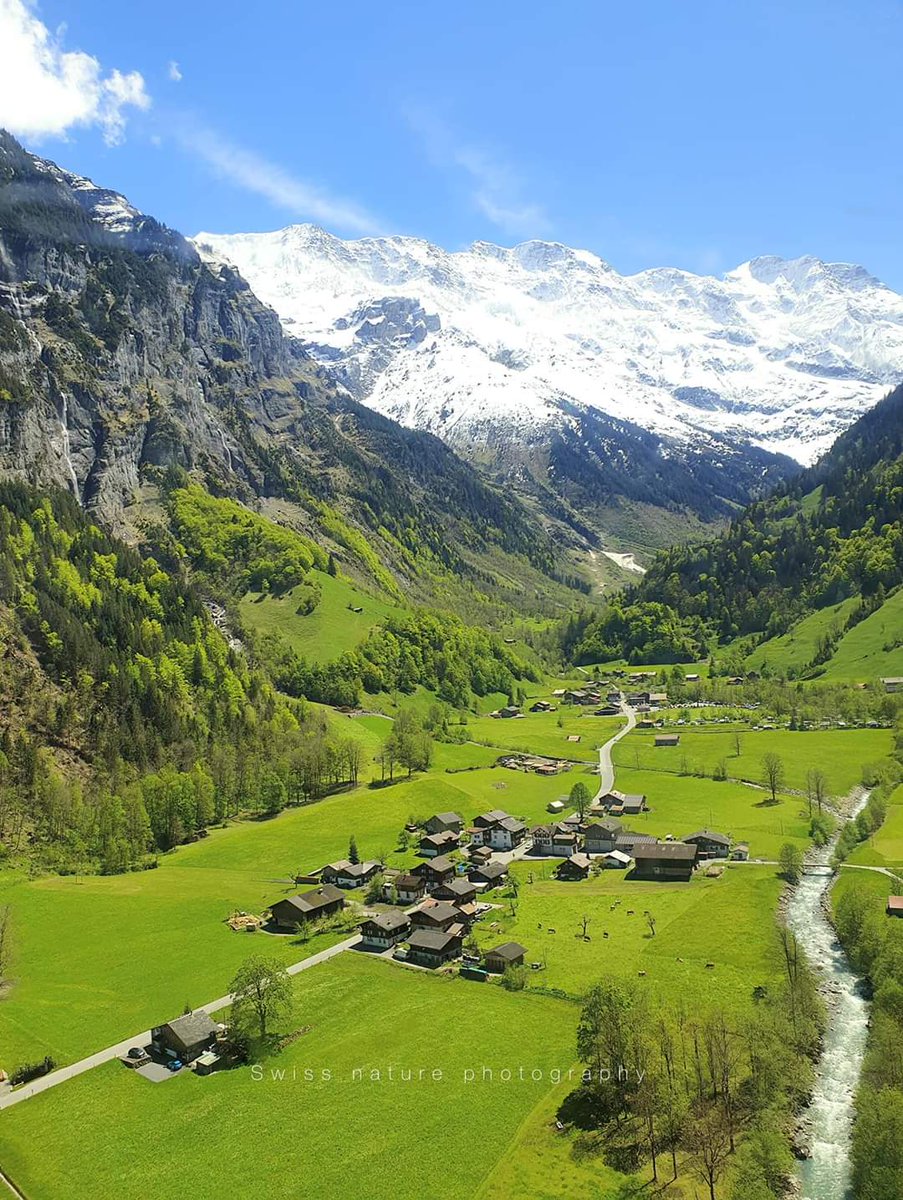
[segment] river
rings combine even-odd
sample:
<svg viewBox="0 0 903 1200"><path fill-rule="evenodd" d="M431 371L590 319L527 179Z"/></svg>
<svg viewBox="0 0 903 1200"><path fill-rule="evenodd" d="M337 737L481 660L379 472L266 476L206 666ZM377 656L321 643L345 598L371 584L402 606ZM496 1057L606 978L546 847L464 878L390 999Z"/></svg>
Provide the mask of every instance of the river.
<svg viewBox="0 0 903 1200"><path fill-rule="evenodd" d="M803 1200L846 1200L851 1196L850 1183L851 1172L850 1151L855 1094L866 1046L869 1010L858 976L853 972L822 907L833 876L829 861L834 848L833 841L808 868L819 873L805 875L789 897L786 920L812 965L819 970L829 1002L828 1019L822 1053L818 1062L811 1106L807 1113L808 1134L805 1139L812 1157L798 1164ZM856 807L854 815L866 804L867 796Z"/></svg>

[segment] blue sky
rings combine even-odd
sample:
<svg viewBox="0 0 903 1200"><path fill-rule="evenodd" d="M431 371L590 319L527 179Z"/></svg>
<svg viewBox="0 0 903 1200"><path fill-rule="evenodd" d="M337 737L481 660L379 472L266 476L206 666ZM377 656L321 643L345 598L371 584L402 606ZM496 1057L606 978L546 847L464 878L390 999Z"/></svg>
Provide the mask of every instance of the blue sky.
<svg viewBox="0 0 903 1200"><path fill-rule="evenodd" d="M790 0L743 3L653 0L539 3L458 0L455 5L347 0L341 4L190 0L113 7L100 0L0 0L0 123L19 131L27 146L128 195L133 202L184 232L262 230L311 219L342 235L372 232L417 234L454 250L478 238L508 244L535 236L590 248L623 272L664 264L719 273L756 254L800 255L860 262L903 291L903 240L900 235L903 134L898 77L903 35L903 6L895 0Z"/></svg>

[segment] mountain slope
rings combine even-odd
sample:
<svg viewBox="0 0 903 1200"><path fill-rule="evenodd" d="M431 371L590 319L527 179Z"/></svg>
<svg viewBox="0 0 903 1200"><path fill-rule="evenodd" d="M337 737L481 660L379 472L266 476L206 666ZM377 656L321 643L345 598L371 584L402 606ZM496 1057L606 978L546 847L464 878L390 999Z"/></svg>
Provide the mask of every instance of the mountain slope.
<svg viewBox="0 0 903 1200"><path fill-rule="evenodd" d="M531 512L477 474L434 437L406 429L358 404L284 332L275 314L260 303L234 268L208 260L181 236L136 210L124 199L27 152L9 135L0 135L0 473L68 489L107 526L126 531L143 517L162 469L183 468L217 492L256 506L279 500L279 519L300 524L385 589L398 580L417 594L466 602L495 592L532 597L570 572L563 554Z"/></svg>
<svg viewBox="0 0 903 1200"><path fill-rule="evenodd" d="M816 465L774 495L749 507L720 537L702 544L661 553L643 580L601 616L571 622L565 640L578 662L625 656L654 661L696 660L713 640L752 649L747 662L760 669L768 665L802 674L843 677L890 673L903 637L899 625L899 590L903 585L903 387L896 389L854 425Z"/></svg>
<svg viewBox="0 0 903 1200"><path fill-rule="evenodd" d="M432 431L463 452L515 481L534 480L599 525L613 499L680 505L711 521L792 469L783 455L808 463L903 374L903 299L858 267L810 260L757 259L718 279L663 268L625 277L591 253L539 241L505 249L482 242L455 254L414 238L396 237L342 241L313 226L293 226L272 234L198 235L195 242L237 266L318 361L330 366L355 397L409 426ZM704 476L706 463L718 465L718 483Z"/></svg>

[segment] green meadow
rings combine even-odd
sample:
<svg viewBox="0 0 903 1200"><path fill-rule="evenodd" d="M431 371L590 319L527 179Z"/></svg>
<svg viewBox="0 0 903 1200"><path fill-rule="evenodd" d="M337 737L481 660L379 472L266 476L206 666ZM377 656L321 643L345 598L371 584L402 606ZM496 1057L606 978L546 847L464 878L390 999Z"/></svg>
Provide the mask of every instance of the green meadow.
<svg viewBox="0 0 903 1200"><path fill-rule="evenodd" d="M616 745L612 756L616 765L670 773L700 771L709 774L724 760L729 778L760 783L763 777L762 758L768 752L776 753L782 759L785 771L785 786L804 791L808 770L819 767L826 773L830 794L844 795L861 781L863 766L887 757L893 746L893 731L882 729L814 730L800 731L681 727L667 730L681 734L678 747L655 747L655 731L636 730ZM736 736L740 738L740 755L736 754Z"/></svg>
<svg viewBox="0 0 903 1200"><path fill-rule="evenodd" d="M903 675L903 589L898 589L880 608L855 626L842 638L826 667L823 678L830 680L865 680L891 675Z"/></svg>
<svg viewBox="0 0 903 1200"><path fill-rule="evenodd" d="M880 828L865 842L856 847L849 857L848 862L903 870L903 786L899 786L891 795L886 819Z"/></svg>
<svg viewBox="0 0 903 1200"><path fill-rule="evenodd" d="M308 576L320 586L322 593L320 601L312 613L305 615L298 614L299 595L307 590L306 583L279 596L249 592L238 604L242 620L261 634L277 633L300 655L312 661L327 662L356 647L376 624L402 611L398 606L365 592L346 579L332 576L323 571L311 570Z"/></svg>
<svg viewBox="0 0 903 1200"><path fill-rule="evenodd" d="M809 665L816 653L821 639L836 627L841 627L858 603L859 597L851 597L839 603L817 611L797 622L788 633L761 643L746 659L746 669L761 671L765 665L774 672L800 671Z"/></svg>
<svg viewBox="0 0 903 1200"><path fill-rule="evenodd" d="M233 1196L265 1196L272 1200L328 1200L346 1193L353 1178L367 1196L385 1188L400 1200L418 1200L427 1195L472 1198L537 1104L551 1095L555 1070L565 1072L574 1063L577 1007L555 999L414 972L349 952L296 978L295 1009L287 1028L310 1027L306 1033L265 1066L286 1075L256 1079L250 1066L200 1079L187 1071L156 1085L110 1063L5 1112L0 1127L0 1157L5 1171L28 1196L80 1200L88 1177L94 1193L124 1200L191 1195L198 1200L218 1200L226 1186ZM515 1072L509 1083L499 1075L506 1068ZM526 1080L517 1079L521 1065L528 1071ZM402 1082L402 1069L414 1075Z"/></svg>

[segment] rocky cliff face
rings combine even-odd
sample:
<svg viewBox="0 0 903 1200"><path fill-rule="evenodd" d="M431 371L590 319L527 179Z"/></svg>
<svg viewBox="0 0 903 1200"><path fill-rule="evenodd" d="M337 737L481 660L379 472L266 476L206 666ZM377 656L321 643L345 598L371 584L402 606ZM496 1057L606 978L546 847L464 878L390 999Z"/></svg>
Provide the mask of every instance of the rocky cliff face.
<svg viewBox="0 0 903 1200"><path fill-rule="evenodd" d="M514 498L490 484L433 436L404 428L360 405L288 335L274 312L260 302L234 267L211 259L185 239L134 208L122 197L26 152L14 139L0 131L0 473L69 490L109 528L128 531L131 505L156 468L183 467L214 490L253 503L266 497L290 500L295 518L327 542L336 532L335 514L364 532L376 554L403 576L425 575L424 562L477 579L488 578L480 554L515 553L547 575L559 575L559 552L537 519ZM416 322L416 314L399 311L398 319Z"/></svg>

